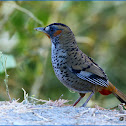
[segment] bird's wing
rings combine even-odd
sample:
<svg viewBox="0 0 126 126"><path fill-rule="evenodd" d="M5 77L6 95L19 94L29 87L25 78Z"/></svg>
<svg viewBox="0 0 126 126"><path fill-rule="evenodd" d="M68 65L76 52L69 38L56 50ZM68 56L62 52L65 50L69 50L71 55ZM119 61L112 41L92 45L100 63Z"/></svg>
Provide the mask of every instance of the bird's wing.
<svg viewBox="0 0 126 126"><path fill-rule="evenodd" d="M74 54L75 55L74 53L72 54L70 54L71 60L68 60L68 66L69 70L75 74L81 79L85 80L93 84L107 87L108 85L108 80L106 75L102 69L89 57L82 52L80 52L82 51L78 52L77 51L76 56L75 56L71 56ZM71 58L73 57L73 59Z"/></svg>

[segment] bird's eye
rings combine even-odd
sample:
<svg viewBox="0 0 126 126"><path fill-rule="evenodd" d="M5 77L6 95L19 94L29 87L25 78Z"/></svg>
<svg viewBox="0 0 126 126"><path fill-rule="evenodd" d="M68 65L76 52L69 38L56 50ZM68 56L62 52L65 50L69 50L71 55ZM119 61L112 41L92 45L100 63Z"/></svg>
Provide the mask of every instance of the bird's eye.
<svg viewBox="0 0 126 126"><path fill-rule="evenodd" d="M53 28L51 26L50 31L53 31Z"/></svg>

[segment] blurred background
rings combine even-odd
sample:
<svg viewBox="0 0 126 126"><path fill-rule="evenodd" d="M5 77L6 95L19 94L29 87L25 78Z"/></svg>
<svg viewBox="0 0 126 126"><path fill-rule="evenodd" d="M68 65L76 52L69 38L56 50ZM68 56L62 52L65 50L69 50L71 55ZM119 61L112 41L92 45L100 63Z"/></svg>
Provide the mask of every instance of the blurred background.
<svg viewBox="0 0 126 126"><path fill-rule="evenodd" d="M35 2L31 1L26 2L22 1L14 2L10 2L0 1L0 67L0 100L9 100L6 92L5 79L6 78L5 73L3 67L4 62L6 61L6 68L8 76L8 82L9 90L11 98L23 100L23 93L22 88L24 88L29 95L38 98L45 100L51 99L52 100L56 100L60 98L71 100L70 103L71 105L79 96L76 92L70 91L59 82L54 73L51 63L51 44L49 39L43 34L34 30L34 28L42 26L46 26L52 23L57 22L63 23L69 26L74 33L77 40L79 46L81 50L94 59L94 61L100 65L104 70L108 76L110 81L118 88L126 94L126 12L126 2L120 1L109 2L99 1L84 1L80 2L70 1L39 1ZM105 96L100 95L100 93L96 93L88 104L88 106L93 106L96 104L103 107L113 107L120 103L113 95ZM80 102L79 106L85 102L85 98ZM86 98L90 95L87 93Z"/></svg>

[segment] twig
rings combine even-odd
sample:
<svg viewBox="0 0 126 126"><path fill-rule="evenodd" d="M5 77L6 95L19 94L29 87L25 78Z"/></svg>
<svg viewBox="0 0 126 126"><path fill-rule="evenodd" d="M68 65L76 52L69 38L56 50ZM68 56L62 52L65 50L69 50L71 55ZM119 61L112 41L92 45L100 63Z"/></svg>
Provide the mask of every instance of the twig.
<svg viewBox="0 0 126 126"><path fill-rule="evenodd" d="M83 111L80 113L75 116L78 117L79 117L88 112L90 111L88 110L84 110L86 111Z"/></svg>
<svg viewBox="0 0 126 126"><path fill-rule="evenodd" d="M11 103L11 98L9 92L8 83L8 79L9 75L7 74L6 65L7 57L5 57L5 77L4 81L6 86L6 91L10 101Z"/></svg>
<svg viewBox="0 0 126 126"><path fill-rule="evenodd" d="M8 83L8 76L10 75L7 74L6 65L7 57L4 57L4 62L5 60L4 64L2 60L1 61L3 55L1 51L0 53L0 57L1 59L0 58L2 66L5 72L5 77L4 82L6 87L6 91L9 98L9 101L12 102L11 99L9 92Z"/></svg>
<svg viewBox="0 0 126 126"><path fill-rule="evenodd" d="M41 119L46 120L44 121L49 121L49 120L42 116L41 116L38 114L34 112L33 113L34 115Z"/></svg>
<svg viewBox="0 0 126 126"><path fill-rule="evenodd" d="M26 93L26 92L22 87L22 89L24 93L24 100L21 102L25 102L25 104L29 103L28 98L28 93Z"/></svg>
<svg viewBox="0 0 126 126"><path fill-rule="evenodd" d="M118 115L114 115L117 116L126 116L126 114L116 114Z"/></svg>
<svg viewBox="0 0 126 126"><path fill-rule="evenodd" d="M26 109L35 110L42 110L45 109L43 110L48 109L53 109L53 107L51 106L47 106L49 107L37 108L28 108Z"/></svg>
<svg viewBox="0 0 126 126"><path fill-rule="evenodd" d="M34 20L41 25L43 25L43 22L33 15L33 13L26 9L18 5L13 1L14 2L10 1L12 2L7 2L7 5L10 6L14 7L15 8L20 11L24 12L26 14Z"/></svg>
<svg viewBox="0 0 126 126"><path fill-rule="evenodd" d="M29 95L29 99L30 98L37 101L38 102L49 102L46 100L38 99L34 97L30 97Z"/></svg>
<svg viewBox="0 0 126 126"><path fill-rule="evenodd" d="M106 115L103 116L109 119L109 120L111 119L113 118L111 118Z"/></svg>

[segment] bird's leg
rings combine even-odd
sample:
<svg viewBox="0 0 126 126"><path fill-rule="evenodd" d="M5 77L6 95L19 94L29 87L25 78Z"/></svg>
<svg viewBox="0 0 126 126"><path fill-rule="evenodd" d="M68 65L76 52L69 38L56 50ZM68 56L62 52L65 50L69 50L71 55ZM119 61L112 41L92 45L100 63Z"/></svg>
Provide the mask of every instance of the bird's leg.
<svg viewBox="0 0 126 126"><path fill-rule="evenodd" d="M82 106L83 107L85 107L86 106L88 102L94 94L93 90L92 92L86 101Z"/></svg>
<svg viewBox="0 0 126 126"><path fill-rule="evenodd" d="M81 94L80 92L80 97L77 99L73 105L74 106L76 106L79 102L85 95L86 94Z"/></svg>

